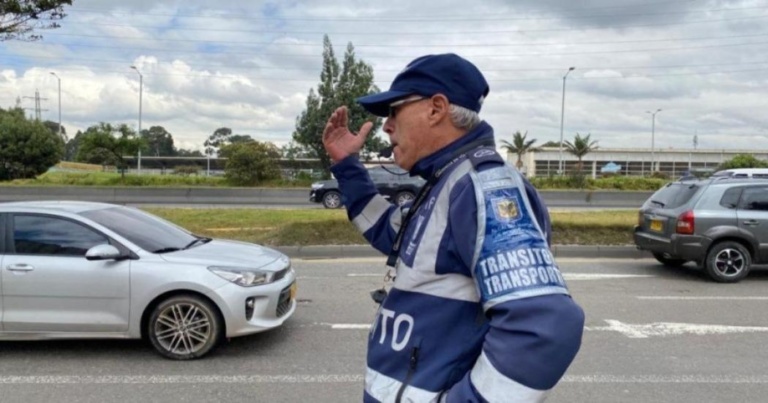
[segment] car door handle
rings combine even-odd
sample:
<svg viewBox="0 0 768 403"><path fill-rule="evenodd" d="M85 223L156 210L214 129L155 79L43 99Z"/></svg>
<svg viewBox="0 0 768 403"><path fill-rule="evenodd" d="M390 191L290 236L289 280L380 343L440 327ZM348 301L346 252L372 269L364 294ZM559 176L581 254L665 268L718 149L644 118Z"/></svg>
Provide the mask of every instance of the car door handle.
<svg viewBox="0 0 768 403"><path fill-rule="evenodd" d="M755 220L746 220L742 222L744 224L742 225L751 226L757 226L759 225L759 221Z"/></svg>
<svg viewBox="0 0 768 403"><path fill-rule="evenodd" d="M12 271L22 272L26 272L34 270L34 267L30 265L26 264L14 264L7 266L7 270Z"/></svg>

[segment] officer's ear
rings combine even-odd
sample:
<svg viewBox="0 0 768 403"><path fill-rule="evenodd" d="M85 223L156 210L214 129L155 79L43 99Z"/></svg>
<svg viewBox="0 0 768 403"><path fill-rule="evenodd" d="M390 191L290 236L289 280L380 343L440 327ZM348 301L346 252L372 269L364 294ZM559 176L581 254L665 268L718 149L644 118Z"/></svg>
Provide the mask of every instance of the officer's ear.
<svg viewBox="0 0 768 403"><path fill-rule="evenodd" d="M429 103L430 110L429 111L429 122L430 126L436 126L443 122L445 119L449 118L450 110L450 103L446 96L442 94L436 94L430 98Z"/></svg>

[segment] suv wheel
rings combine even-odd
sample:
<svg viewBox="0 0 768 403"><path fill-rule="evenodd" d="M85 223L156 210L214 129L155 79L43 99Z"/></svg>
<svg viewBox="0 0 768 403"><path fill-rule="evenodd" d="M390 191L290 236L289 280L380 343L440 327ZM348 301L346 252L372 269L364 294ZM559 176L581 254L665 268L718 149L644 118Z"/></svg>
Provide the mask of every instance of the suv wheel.
<svg viewBox="0 0 768 403"><path fill-rule="evenodd" d="M751 264L751 256L748 250L740 243L731 241L727 241L714 244L707 255L704 267L706 272L711 279L717 282L726 283L738 282L748 275Z"/></svg>
<svg viewBox="0 0 768 403"><path fill-rule="evenodd" d="M403 191L398 193L395 200L397 205L401 206L406 203L411 201L414 200L415 196L412 192L407 191Z"/></svg>
<svg viewBox="0 0 768 403"><path fill-rule="evenodd" d="M655 259L664 265L670 267L679 267L685 264L687 261L683 259L675 258L674 256L664 253L658 253L654 252L653 255Z"/></svg>
<svg viewBox="0 0 768 403"><path fill-rule="evenodd" d="M325 208L332 209L340 208L342 204L341 201L341 194L336 191L329 191L324 194L322 201Z"/></svg>

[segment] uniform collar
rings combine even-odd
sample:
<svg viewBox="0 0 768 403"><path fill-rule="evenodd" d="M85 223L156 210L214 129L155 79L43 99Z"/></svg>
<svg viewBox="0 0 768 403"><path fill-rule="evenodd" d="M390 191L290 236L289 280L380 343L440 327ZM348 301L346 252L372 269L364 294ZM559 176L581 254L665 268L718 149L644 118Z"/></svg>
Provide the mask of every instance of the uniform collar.
<svg viewBox="0 0 768 403"><path fill-rule="evenodd" d="M421 159L414 165L410 171L410 176L420 176L425 179L429 179L434 173L445 165L454 157L454 153L462 147L476 141L488 139L493 139L494 135L493 128L483 120L479 125L457 140L428 156Z"/></svg>

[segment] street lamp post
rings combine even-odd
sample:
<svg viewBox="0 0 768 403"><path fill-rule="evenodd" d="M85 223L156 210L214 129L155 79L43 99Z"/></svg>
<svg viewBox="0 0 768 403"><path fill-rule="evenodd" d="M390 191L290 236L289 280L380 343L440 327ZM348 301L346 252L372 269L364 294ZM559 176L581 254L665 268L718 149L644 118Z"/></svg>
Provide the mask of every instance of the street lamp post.
<svg viewBox="0 0 768 403"><path fill-rule="evenodd" d="M656 114L662 111L662 109L658 109L654 112L648 111L645 112L652 115L652 132L651 151L652 155L651 164L651 173L656 172L655 165L655 118Z"/></svg>
<svg viewBox="0 0 768 403"><path fill-rule="evenodd" d="M50 74L57 78L58 84L58 128L60 139L61 137L63 141L63 135L61 115L61 80L59 76L54 72L50 72Z"/></svg>
<svg viewBox="0 0 768 403"><path fill-rule="evenodd" d="M142 117L142 113L143 81L143 76L136 66L132 65L131 68L137 72L140 78L139 106L138 129L138 134L141 138ZM141 149L139 148L138 152L138 156L137 169L138 173L141 174Z"/></svg>
<svg viewBox="0 0 768 403"><path fill-rule="evenodd" d="M563 77L562 103L561 106L561 121L560 134L559 151L559 155L558 174L563 175L563 145L564 137L563 139L564 116L565 95L566 83L566 79L569 73L575 69L575 67L570 67L569 69Z"/></svg>

